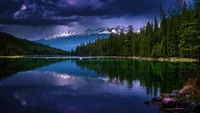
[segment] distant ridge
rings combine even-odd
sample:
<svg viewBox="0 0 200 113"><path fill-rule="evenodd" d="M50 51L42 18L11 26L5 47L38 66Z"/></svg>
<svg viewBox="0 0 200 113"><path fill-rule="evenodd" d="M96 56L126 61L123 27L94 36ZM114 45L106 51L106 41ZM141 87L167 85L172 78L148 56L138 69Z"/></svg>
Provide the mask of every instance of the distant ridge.
<svg viewBox="0 0 200 113"><path fill-rule="evenodd" d="M124 26L121 25L121 26L112 27L108 28L104 28L90 29L86 29L86 30L82 32L70 31L60 32L62 33L54 35L38 40L35 41L38 43L39 43L51 46L52 47L60 48L61 49L70 51L71 50L75 50L77 46L83 43L86 44L90 42L93 42L99 38L108 38L111 33L116 34L120 34L120 32L122 32L126 34L128 32L128 28Z"/></svg>
<svg viewBox="0 0 200 113"><path fill-rule="evenodd" d="M128 28L124 26L121 25L121 26L112 27L108 28L103 28L91 29L87 29L83 32L68 31L60 33L61 34L58 34L45 38L45 40L52 40L60 38L76 37L86 36L91 35L100 35L102 34L107 35L105 34L110 35L111 33L116 34L120 34L121 30L122 31L126 34L128 32Z"/></svg>
<svg viewBox="0 0 200 113"><path fill-rule="evenodd" d="M6 56L23 55L70 55L70 52L65 51L60 49L50 47L50 46L45 45L36 43L36 42L29 41L25 39L21 39L14 36L8 33L4 32L0 32L0 56Z"/></svg>

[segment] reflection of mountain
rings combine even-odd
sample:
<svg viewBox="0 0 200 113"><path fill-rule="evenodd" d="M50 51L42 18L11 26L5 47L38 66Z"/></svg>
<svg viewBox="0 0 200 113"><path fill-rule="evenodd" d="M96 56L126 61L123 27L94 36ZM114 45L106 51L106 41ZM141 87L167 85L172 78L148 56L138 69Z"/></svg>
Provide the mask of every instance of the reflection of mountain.
<svg viewBox="0 0 200 113"><path fill-rule="evenodd" d="M156 62L138 61L134 60L116 59L98 59L100 60L91 59L89 60L84 60L76 61L77 66L79 66L83 69L85 68L89 70L94 70L98 74L107 74L110 78L111 79L120 79L120 80L122 84L125 80L129 83L129 87L132 87L132 82L139 80L142 86L146 87L147 93L150 94L154 94L156 95L160 87L161 92L170 92L175 89L181 89L184 84L191 75L195 75L199 72L200 68L199 64L191 63L170 63L164 62L166 63L160 62ZM171 86L174 85L176 86Z"/></svg>
<svg viewBox="0 0 200 113"><path fill-rule="evenodd" d="M60 61L64 61L61 59L47 59L49 60L43 59L0 59L0 79L11 76L12 75L18 72L32 70L36 68L37 68L49 65L53 63L59 62Z"/></svg>
<svg viewBox="0 0 200 113"><path fill-rule="evenodd" d="M66 73L62 73L54 72L46 71L45 74L51 75L57 78L68 80L71 80L72 81L80 79L80 80L84 80L89 81L87 80L94 81L101 81L108 82L109 81L108 77L94 76L90 76L76 75L70 75Z"/></svg>

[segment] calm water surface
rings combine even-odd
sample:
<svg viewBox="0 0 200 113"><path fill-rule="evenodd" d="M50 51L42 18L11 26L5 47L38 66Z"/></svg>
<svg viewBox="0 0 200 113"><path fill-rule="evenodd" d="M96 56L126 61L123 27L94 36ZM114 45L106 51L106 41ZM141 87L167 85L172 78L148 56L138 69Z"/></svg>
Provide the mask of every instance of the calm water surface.
<svg viewBox="0 0 200 113"><path fill-rule="evenodd" d="M167 63L155 62L141 61L122 59L97 59L93 58L87 59L38 59L0 59L0 113L158 113L162 111L157 106L151 105L147 106L143 103L151 98L162 93L168 93L175 89L179 89L183 87L188 78L198 73L200 69L198 63Z"/></svg>

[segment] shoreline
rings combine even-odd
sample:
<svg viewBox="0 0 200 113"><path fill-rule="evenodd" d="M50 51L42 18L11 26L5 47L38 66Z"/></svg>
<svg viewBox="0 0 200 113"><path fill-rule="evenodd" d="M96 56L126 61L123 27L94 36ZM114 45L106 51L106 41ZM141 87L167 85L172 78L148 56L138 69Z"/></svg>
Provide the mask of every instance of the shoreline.
<svg viewBox="0 0 200 113"><path fill-rule="evenodd" d="M15 58L26 58L26 56L0 56L0 58L12 58L10 59Z"/></svg>
<svg viewBox="0 0 200 113"><path fill-rule="evenodd" d="M163 58L159 58L143 57L138 57L134 56L130 57L132 56L127 57L121 56L89 56L87 57L102 58L116 58L131 59L140 60L149 61L153 61L168 62L200 62L200 61L199 59L191 58L183 58L175 57ZM29 55L25 56L21 55L23 56L18 55L20 56L0 56L0 58L23 58L38 57L57 57L62 55L56 55L50 56L52 55L48 56L50 55L44 56L46 55L42 56L37 56L39 55L33 56L35 55L31 56ZM75 56L78 57L83 57L81 56Z"/></svg>
<svg viewBox="0 0 200 113"><path fill-rule="evenodd" d="M200 62L199 59L191 58L180 58L176 57L162 58L157 58L143 57L138 57L134 56L132 57L128 56L130 57L115 56L100 56L100 58L124 58L131 59L140 60L149 61L153 61L168 62Z"/></svg>

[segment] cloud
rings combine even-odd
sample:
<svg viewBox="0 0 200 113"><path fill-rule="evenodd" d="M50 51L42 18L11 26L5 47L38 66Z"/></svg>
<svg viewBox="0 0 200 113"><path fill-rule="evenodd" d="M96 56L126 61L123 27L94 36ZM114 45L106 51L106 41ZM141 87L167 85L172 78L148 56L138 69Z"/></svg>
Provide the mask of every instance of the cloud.
<svg viewBox="0 0 200 113"><path fill-rule="evenodd" d="M115 27L119 25L127 26L131 24L133 25L135 29L138 29L146 24L148 20L153 20L155 15L159 16L159 5L162 4L165 9L166 9L175 4L176 0L1 0L0 5L0 31L5 31L15 35L22 38L26 38L32 40L36 40L42 38L46 38L50 36L59 34L63 32L72 31L81 32L88 28L109 27Z"/></svg>
<svg viewBox="0 0 200 113"><path fill-rule="evenodd" d="M77 29L66 26L61 25L53 26L33 26L17 25L1 25L0 23L0 31L4 31L12 34L15 36L19 37L20 38L25 38L31 40L35 40L42 39L53 36L53 35L62 33L63 32L70 30L75 30Z"/></svg>
<svg viewBox="0 0 200 113"><path fill-rule="evenodd" d="M142 16L149 15L154 15L158 13L159 11L159 4L162 4L168 6L175 0L2 0L0 6L1 7L0 12L0 24L22 25L35 26L58 25L64 25L71 26L75 23L80 23L84 18L93 17L104 19L120 18L124 16L136 17L137 16L144 15ZM88 20L89 22L92 20Z"/></svg>

